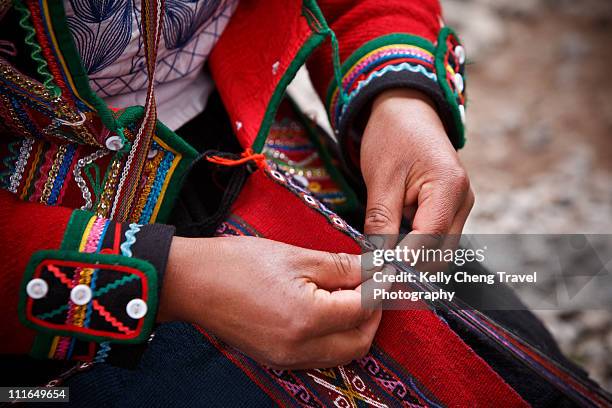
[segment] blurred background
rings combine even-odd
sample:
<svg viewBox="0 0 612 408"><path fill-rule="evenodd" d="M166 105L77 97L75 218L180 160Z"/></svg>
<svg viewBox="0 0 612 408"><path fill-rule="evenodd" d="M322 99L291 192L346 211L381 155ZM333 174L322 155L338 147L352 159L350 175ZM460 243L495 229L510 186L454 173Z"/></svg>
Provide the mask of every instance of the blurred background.
<svg viewBox="0 0 612 408"><path fill-rule="evenodd" d="M468 143L460 154L470 176L476 195L476 204L465 229L465 233L612 233L612 31L612 0L442 0L447 23L456 28L466 46L471 64L468 70ZM589 310L580 312L536 311L554 335L566 355L580 364L605 388L612 391L612 311ZM530 251L523 251L523 264L529 264ZM555 253L551 247L546 253Z"/></svg>
<svg viewBox="0 0 612 408"><path fill-rule="evenodd" d="M441 0L447 24L455 28L465 44L471 64L468 69L468 143L460 154L469 173L477 201L465 229L465 233L612 233L612 0ZM565 354L580 364L605 388L612 391L612 311L589 310L580 312L536 311L558 341ZM306 72L302 70L290 88L290 92L318 122L325 122L325 112L310 88ZM528 264L529 251L525 251L523 262Z"/></svg>

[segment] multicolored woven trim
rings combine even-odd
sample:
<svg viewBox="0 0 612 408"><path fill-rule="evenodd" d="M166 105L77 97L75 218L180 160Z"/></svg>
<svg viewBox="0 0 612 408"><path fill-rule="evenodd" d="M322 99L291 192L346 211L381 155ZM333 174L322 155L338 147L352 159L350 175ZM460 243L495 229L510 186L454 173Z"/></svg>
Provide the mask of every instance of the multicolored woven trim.
<svg viewBox="0 0 612 408"><path fill-rule="evenodd" d="M450 27L444 27L439 34L435 64L440 86L444 93L447 102L451 105L455 124L462 139L460 142L461 146L465 142L464 133L466 118L466 108L467 104L466 89L466 66L465 51L456 33Z"/></svg>
<svg viewBox="0 0 612 408"><path fill-rule="evenodd" d="M80 252L91 253L96 253L99 249L100 243L103 238L110 222L102 218L98 218L92 217L88 223L81 243ZM67 303L68 311L66 320L66 324L72 324L78 327L88 327L91 320L91 315L92 307L90 303L87 307L82 306L78 306L73 303ZM72 282L72 287L81 284L88 285L93 291L95 288L95 283L98 271L90 268L81 268L78 273L74 273L74 278ZM53 340L56 347L53 358L58 359L66 359L68 350L73 343L73 337L57 337ZM61 307L47 314L54 315L65 307ZM84 317L87 312L87 318Z"/></svg>
<svg viewBox="0 0 612 408"><path fill-rule="evenodd" d="M330 207L335 208L343 206L347 200L347 196L330 174L324 161L321 157L318 147L309 139L305 128L299 123L285 116L282 121L277 121L272 125L269 136L264 146L263 152L269 161L279 168L295 177L308 190L316 197Z"/></svg>
<svg viewBox="0 0 612 408"><path fill-rule="evenodd" d="M378 79L390 73L404 73L411 76L418 76L420 81L430 81L437 87L451 108L459 136L458 148L463 144L465 112L465 52L454 32L448 28L443 28L440 32L438 41L435 45L421 37L405 34L391 34L377 38L365 44L348 57L341 67L343 93L347 96L344 100L340 96L340 91L334 80L330 84L326 100L326 105L332 126L337 132L344 127L345 117L353 102L361 92ZM456 55L459 50L462 55Z"/></svg>
<svg viewBox="0 0 612 408"><path fill-rule="evenodd" d="M49 142L43 139L36 140L32 138L17 138L0 147L0 158L2 165L0 172L0 187L18 195L23 200L50 205L58 205L95 211L100 217L108 217L111 203L115 196L118 178L125 162L123 156L108 151L74 143L60 145ZM145 224L155 222L164 204L167 191L178 170L185 167L185 156L155 136L137 192L137 199L131 208L129 220Z"/></svg>
<svg viewBox="0 0 612 408"><path fill-rule="evenodd" d="M372 346L368 355L346 365L323 369L297 370L278 370L259 364L230 346L223 343L198 327L207 340L269 395L279 406L288 407L296 406L317 408L330 407L428 407L437 408L443 406L427 388L376 345Z"/></svg>
<svg viewBox="0 0 612 408"><path fill-rule="evenodd" d="M129 220L131 211L133 207L133 203L138 201L138 191L140 183L147 161L148 153L151 148L156 129L157 119L157 112L154 88L154 81L157 63L157 52L162 30L164 0L143 0L141 6L141 31L143 40L144 58L148 78L147 85L147 91L143 115L131 143L116 189L116 193L111 208L110 217L122 221ZM126 147L122 141L122 146Z"/></svg>
<svg viewBox="0 0 612 408"><path fill-rule="evenodd" d="M119 202L121 209L121 221L154 222L160 214L164 217L170 210L170 206L181 185L169 181L180 179L198 153L155 119L154 103L147 104L147 108L133 107L121 111L110 109L103 100L92 91L68 26L62 2L54 2L47 0L15 0L14 4L19 16L19 24L25 33L25 42L35 67L34 77L24 72L5 59L0 59L0 118L9 132L5 132L9 147L14 147L13 138L20 138L18 155L14 150L6 151L0 146L0 160L4 166L0 172L0 185L25 200L46 204L94 210L101 217L109 217ZM163 1L146 1L145 26L158 29L145 39L147 52L154 50L159 37L160 18L155 18L150 12L163 10ZM131 142L134 146L143 134L147 134L137 156L107 144L108 138L120 136L126 149ZM122 186L126 183L127 172L131 174L127 194L129 199L123 200ZM153 72L154 58L148 60L150 76ZM150 157L152 149L158 153L155 158ZM141 123L146 123L146 132L142 129ZM154 170L150 162L159 164Z"/></svg>
<svg viewBox="0 0 612 408"><path fill-rule="evenodd" d="M36 339L32 354L37 357L89 361L104 361L111 348L110 343L138 343L147 339L154 321L157 302L157 274L154 267L148 262L130 257L141 226L137 224L121 224L80 211L75 211L67 229L61 251L38 251L31 259L23 284L20 306L20 317L24 323L40 332ZM48 287L46 295L40 299L32 298L26 285L34 279L43 279ZM148 311L144 317L137 319L131 317L127 310L128 304L133 298L146 303ZM72 291L79 285L85 285L92 297L84 304L76 304L72 299Z"/></svg>
<svg viewBox="0 0 612 408"><path fill-rule="evenodd" d="M58 139L62 142L71 141L101 147L105 139L109 134L104 125L111 131L115 131L114 119L101 100L93 105L81 96L92 92L88 89L83 89L82 73L69 69L69 66L80 66L80 60L75 58L75 53L66 52L70 47L72 39L66 37L66 24L62 2L56 2L25 0L15 0L14 5L19 14L19 25L25 32L25 42L30 51L30 56L36 67L36 77L32 77L18 70L5 60L0 61L0 88L5 89L0 100L0 115L4 120L6 125L13 133L26 137Z"/></svg>
<svg viewBox="0 0 612 408"><path fill-rule="evenodd" d="M356 95L374 79L381 77L389 72L410 72L420 74L435 82L437 78L434 72L434 56L431 50L417 45L409 44L389 44L366 53L344 72L343 69L342 85L348 98L346 104L342 103L339 97L339 91L338 87L333 91L329 107L329 114L334 128L338 128L344 113Z"/></svg>

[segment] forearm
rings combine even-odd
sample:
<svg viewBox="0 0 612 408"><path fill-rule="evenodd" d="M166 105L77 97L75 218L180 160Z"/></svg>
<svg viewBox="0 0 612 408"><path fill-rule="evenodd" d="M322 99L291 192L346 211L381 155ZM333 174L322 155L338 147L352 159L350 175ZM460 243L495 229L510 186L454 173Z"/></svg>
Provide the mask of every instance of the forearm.
<svg viewBox="0 0 612 408"><path fill-rule="evenodd" d="M449 139L456 149L464 145L464 127L466 96L465 89L465 51L454 32L443 25L441 9L438 0L414 1L391 1L384 4L378 1L367 1L321 2L321 8L330 26L336 33L340 47L340 82L334 75L331 48L327 43L315 52L309 63L308 68L316 88L325 103L332 126L340 143L346 165L355 173L359 174L359 154L362 134L370 112L369 107L374 99L382 93L395 89L414 89L428 96L435 106Z"/></svg>

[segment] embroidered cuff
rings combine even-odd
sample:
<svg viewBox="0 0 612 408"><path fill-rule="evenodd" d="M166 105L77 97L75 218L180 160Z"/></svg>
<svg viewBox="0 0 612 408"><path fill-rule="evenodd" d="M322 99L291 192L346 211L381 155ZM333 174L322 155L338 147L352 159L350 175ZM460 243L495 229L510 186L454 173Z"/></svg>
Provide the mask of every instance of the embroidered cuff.
<svg viewBox="0 0 612 408"><path fill-rule="evenodd" d="M377 38L367 43L354 52L342 65L342 93L333 80L328 91L326 103L330 120L345 154L351 158L346 164L356 163L361 135L351 129L361 111L376 95L387 89L402 87L416 89L427 94L435 103L453 145L460 149L465 143L464 133L465 111L465 50L452 30L448 28L442 28L436 46L423 38L405 34L392 34Z"/></svg>
<svg viewBox="0 0 612 408"><path fill-rule="evenodd" d="M174 228L163 225L122 224L98 217L86 211L75 211L66 230L61 250L39 251L32 256L22 284L20 304L20 318L24 324L39 332L31 354L36 357L43 358L104 362L131 367L136 364L145 347L141 344L148 339L155 321L157 301Z"/></svg>
<svg viewBox="0 0 612 408"><path fill-rule="evenodd" d="M101 341L112 341L120 343L138 343L147 339L155 319L155 311L157 307L157 278L155 270L150 263L137 259L107 254L93 254L58 250L60 251L38 251L31 259L23 281L20 316L24 324L40 332L74 337L85 340Z"/></svg>

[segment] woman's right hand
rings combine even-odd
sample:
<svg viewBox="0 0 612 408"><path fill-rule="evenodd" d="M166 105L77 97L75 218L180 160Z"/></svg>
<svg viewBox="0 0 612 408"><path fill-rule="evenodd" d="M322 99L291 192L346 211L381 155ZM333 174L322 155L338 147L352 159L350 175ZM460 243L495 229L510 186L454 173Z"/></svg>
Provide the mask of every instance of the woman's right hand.
<svg viewBox="0 0 612 408"><path fill-rule="evenodd" d="M362 308L360 291L361 277L360 257L356 255L329 253L305 249L261 238L248 237L190 238L174 237L163 285L158 321L180 320L197 324L261 363L275 368L290 369L323 368L345 364L367 354L381 318L380 309Z"/></svg>

